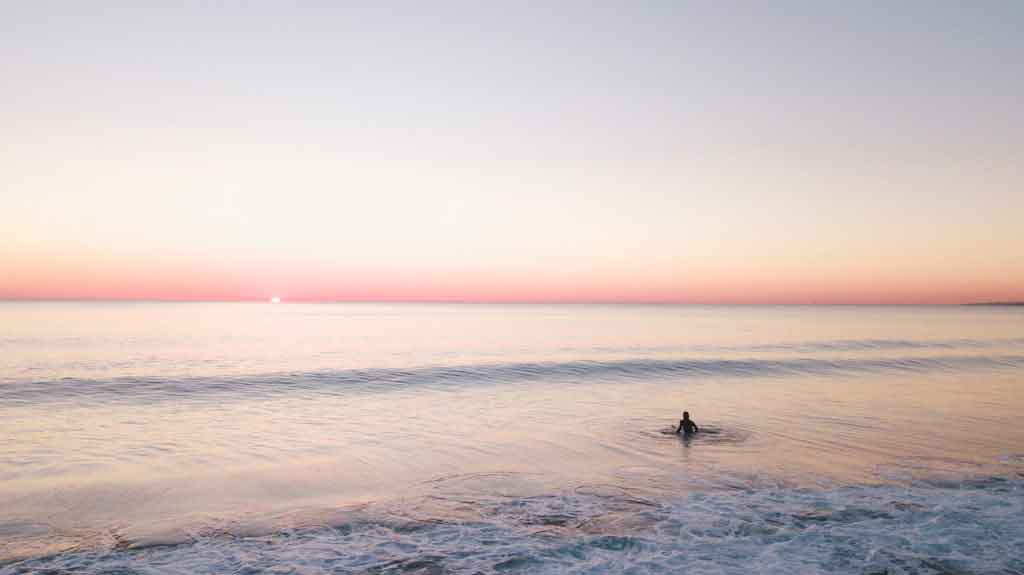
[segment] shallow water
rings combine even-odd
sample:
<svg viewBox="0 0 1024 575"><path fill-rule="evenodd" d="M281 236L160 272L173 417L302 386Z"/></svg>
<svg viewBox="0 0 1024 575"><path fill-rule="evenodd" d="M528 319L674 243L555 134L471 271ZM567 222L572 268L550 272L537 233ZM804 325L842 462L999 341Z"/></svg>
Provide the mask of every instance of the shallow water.
<svg viewBox="0 0 1024 575"><path fill-rule="evenodd" d="M1020 527L1024 478L1024 309L991 307L788 307L292 304L38 303L0 302L0 566L0 574L55 569L90 572L328 572L415 573L749 571L907 572L1024 572L1024 528ZM686 440L667 433L685 408L707 432Z"/></svg>

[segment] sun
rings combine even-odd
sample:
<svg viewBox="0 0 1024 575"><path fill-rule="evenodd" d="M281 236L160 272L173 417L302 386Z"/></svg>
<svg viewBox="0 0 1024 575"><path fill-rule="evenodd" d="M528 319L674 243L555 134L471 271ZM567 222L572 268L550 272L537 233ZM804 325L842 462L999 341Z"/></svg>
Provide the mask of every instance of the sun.
<svg viewBox="0 0 1024 575"><path fill-rule="evenodd" d="M278 304L281 303L281 298L277 296L274 296L270 298L270 303L274 304Z"/></svg>

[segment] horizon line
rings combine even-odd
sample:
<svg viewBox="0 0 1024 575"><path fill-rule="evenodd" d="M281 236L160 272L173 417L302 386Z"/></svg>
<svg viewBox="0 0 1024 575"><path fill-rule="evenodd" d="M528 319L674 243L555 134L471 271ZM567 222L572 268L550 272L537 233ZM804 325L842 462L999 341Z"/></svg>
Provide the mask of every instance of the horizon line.
<svg viewBox="0 0 1024 575"><path fill-rule="evenodd" d="M277 302L272 302L270 297L264 298L210 299L202 298L136 298L70 297L62 298L0 297L0 302L18 302L85 303L89 302L104 303L265 303L271 305L294 304L448 304L471 305L610 305L727 306L762 307L779 306L862 306L866 307L933 306L1024 306L1024 301L971 301L942 303L916 302L748 302L722 301L718 302L668 301L588 300L486 300L464 299L281 299Z"/></svg>

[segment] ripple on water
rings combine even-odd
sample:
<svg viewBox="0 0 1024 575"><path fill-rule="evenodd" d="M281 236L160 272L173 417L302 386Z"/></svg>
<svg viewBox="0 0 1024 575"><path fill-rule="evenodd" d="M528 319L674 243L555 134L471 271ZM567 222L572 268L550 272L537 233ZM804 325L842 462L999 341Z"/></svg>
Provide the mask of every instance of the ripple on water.
<svg viewBox="0 0 1024 575"><path fill-rule="evenodd" d="M640 433L647 437L657 439L669 439L686 442L695 445L728 445L745 443L753 434L745 428L731 426L701 425L700 431L689 436L677 435L675 426L665 427L655 431L644 430Z"/></svg>

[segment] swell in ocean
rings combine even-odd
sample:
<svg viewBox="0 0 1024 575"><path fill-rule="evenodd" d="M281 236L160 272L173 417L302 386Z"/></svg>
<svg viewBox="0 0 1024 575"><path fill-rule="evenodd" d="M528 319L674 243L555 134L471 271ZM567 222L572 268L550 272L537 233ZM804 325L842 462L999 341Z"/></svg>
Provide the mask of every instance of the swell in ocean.
<svg viewBox="0 0 1024 575"><path fill-rule="evenodd" d="M895 357L856 358L656 359L588 360L553 362L520 362L392 369L386 368L324 370L250 375L194 377L118 377L103 379L73 378L45 381L22 381L0 384L0 400L9 404L54 401L99 402L145 402L180 399L184 396L209 395L240 395L250 398L305 392L346 394L375 393L405 389L413 386L437 389L470 385L490 385L541 380L567 383L582 381L588 384L605 380L639 380L657 378L753 378L807 376L831 376L863 374L950 372L974 370L1016 370L1024 367L1024 354L994 355L906 355Z"/></svg>
<svg viewBox="0 0 1024 575"><path fill-rule="evenodd" d="M101 402L174 400L199 394L241 394L250 397L299 392L338 393L378 393L418 386L434 388L503 384L541 380L568 383L573 381L638 380L661 378L752 378L797 377L801 375L843 375L861 373L956 371L979 369L1013 370L1024 367L1024 355L1017 353L996 354L940 354L867 357L733 357L681 359L635 358L605 360L541 361L388 368L335 369L196 377L121 377L101 379L73 378L45 381L19 380L0 384L0 401L35 403L49 401ZM919 342L892 340L867 340L757 346L731 349L752 352L786 352L926 350L959 350L995 347L1009 348L1024 345L1024 340ZM720 346L715 351L730 349Z"/></svg>

